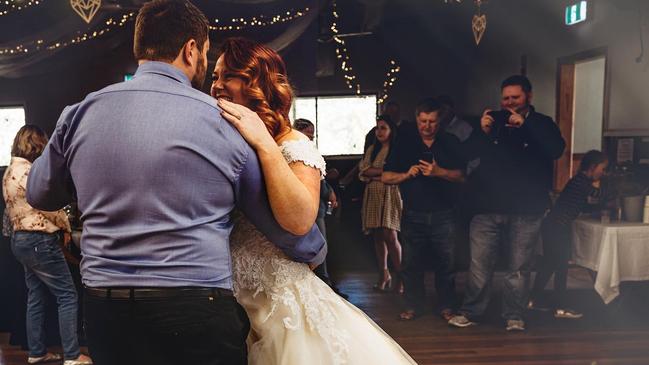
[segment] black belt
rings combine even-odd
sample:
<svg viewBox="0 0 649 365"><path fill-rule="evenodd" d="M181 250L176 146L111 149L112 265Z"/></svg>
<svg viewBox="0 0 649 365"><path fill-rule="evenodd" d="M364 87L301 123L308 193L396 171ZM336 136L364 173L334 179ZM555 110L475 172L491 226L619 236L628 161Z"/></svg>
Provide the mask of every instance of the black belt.
<svg viewBox="0 0 649 365"><path fill-rule="evenodd" d="M186 287L180 288L95 288L85 287L85 293L90 296L111 299L130 299L134 300L141 299L169 298L180 297L209 297L234 296L231 290L219 288Z"/></svg>

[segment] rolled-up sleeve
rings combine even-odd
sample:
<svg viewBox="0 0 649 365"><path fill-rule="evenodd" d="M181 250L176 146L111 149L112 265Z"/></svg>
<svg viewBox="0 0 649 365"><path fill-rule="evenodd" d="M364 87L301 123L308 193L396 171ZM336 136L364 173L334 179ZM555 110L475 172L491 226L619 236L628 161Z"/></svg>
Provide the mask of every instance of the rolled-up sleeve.
<svg viewBox="0 0 649 365"><path fill-rule="evenodd" d="M324 238L315 224L307 234L300 236L289 233L282 228L273 216L268 199L259 162L255 152L250 148L247 154L247 159L235 184L237 205L254 226L274 244L295 261L307 263L320 264L324 261L327 253L327 246Z"/></svg>
<svg viewBox="0 0 649 365"><path fill-rule="evenodd" d="M74 185L64 155L64 140L70 121L76 109L76 106L68 106L63 111L58 121L55 129L41 156L34 161L29 174L27 184L26 199L31 206L37 209L45 211L54 211L62 208L71 202L74 196Z"/></svg>

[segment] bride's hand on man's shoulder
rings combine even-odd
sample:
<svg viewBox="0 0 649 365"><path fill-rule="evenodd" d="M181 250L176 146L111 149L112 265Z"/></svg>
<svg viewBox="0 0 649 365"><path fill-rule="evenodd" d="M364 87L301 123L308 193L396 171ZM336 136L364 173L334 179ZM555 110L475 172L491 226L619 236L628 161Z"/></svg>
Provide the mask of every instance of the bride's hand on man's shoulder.
<svg viewBox="0 0 649 365"><path fill-rule="evenodd" d="M221 98L217 102L218 106L222 109L221 115L238 130L247 142L255 149L266 146L276 146L276 143L261 119L256 113L245 106L228 101Z"/></svg>

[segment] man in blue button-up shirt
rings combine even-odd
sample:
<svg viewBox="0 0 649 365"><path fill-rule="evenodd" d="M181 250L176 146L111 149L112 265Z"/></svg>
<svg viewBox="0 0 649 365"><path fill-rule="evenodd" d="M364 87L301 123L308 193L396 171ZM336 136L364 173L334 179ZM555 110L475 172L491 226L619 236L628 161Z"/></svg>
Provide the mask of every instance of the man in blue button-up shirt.
<svg viewBox="0 0 649 365"><path fill-rule="evenodd" d="M30 204L42 210L60 209L76 196L84 225L81 246L83 256L81 271L86 288L86 317L91 353L97 364L126 364L130 362L165 364L177 356L184 363L205 363L205 356L230 363L245 363L245 342L248 326L244 311L229 295L232 287L229 236L232 226L229 213L236 207L240 209L256 227L289 256L300 262L320 264L326 255L326 245L316 226L306 236L295 236L281 229L270 210L257 156L235 129L221 117L214 99L193 88L204 82L209 41L207 35L208 23L203 14L188 2L158 0L145 5L137 16L134 52L140 64L133 80L111 86L89 95L81 103L65 108L43 154L33 165L28 181L27 197ZM143 296L164 299L164 308L149 306L132 307ZM226 308L199 308L193 301L212 307L215 294ZM207 343L211 348L193 361L190 354ZM175 333L173 346L163 346L165 333ZM171 328L159 323L164 312L164 319Z"/></svg>

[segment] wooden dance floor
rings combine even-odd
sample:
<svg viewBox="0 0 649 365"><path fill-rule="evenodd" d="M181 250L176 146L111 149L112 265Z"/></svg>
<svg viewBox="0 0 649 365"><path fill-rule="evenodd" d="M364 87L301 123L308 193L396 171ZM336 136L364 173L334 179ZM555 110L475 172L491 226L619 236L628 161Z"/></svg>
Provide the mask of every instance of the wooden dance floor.
<svg viewBox="0 0 649 365"><path fill-rule="evenodd" d="M520 333L507 333L499 318L501 276L495 280L497 296L490 307L484 323L478 326L464 329L451 328L440 318L429 312L414 321L402 322L397 319L401 298L395 294L374 292L371 288L375 275L367 272L347 272L336 275L340 289L351 296L349 300L373 318L409 352L420 365L462 364L499 365L506 364L529 365L559 365L649 364L649 316L646 305L649 300L646 283L626 287L620 300L605 307L594 290L589 278L584 271L572 269L570 275L570 300L574 307L583 311L585 315L581 320L556 320L547 312L531 313L528 323L528 331ZM26 364L26 352L8 344L8 334L0 334L0 365L11 365ZM463 292L464 274L460 274L458 281L458 291ZM432 275L427 278L427 285L432 293ZM434 299L431 293L431 307ZM60 351L60 347L51 349Z"/></svg>

